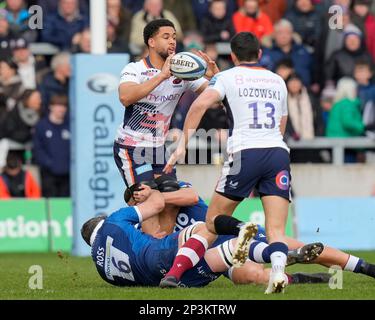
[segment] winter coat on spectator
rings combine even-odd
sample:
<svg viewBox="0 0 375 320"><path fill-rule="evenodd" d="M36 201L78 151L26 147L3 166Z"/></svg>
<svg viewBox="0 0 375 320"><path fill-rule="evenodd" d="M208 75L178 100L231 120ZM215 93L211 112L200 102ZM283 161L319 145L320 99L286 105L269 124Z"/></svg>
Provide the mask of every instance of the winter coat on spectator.
<svg viewBox="0 0 375 320"><path fill-rule="evenodd" d="M353 75L355 65L356 61L360 60L366 60L371 62L372 60L371 56L367 53L365 49L362 48L358 50L353 52L348 50L345 47L342 49L334 52L326 64L325 71L325 80L331 80L335 82L344 77L352 77Z"/></svg>
<svg viewBox="0 0 375 320"><path fill-rule="evenodd" d="M353 23L358 27L359 27L365 36L365 41L367 49L368 53L369 52L375 62L375 16L371 14L369 14L365 17L363 18L353 14L351 18Z"/></svg>
<svg viewBox="0 0 375 320"><path fill-rule="evenodd" d="M302 12L294 5L293 9L286 14L285 18L290 21L293 25L294 31L300 35L303 43L310 46L314 48L317 44L321 35L322 29L322 18L321 13L316 8L311 11L306 13Z"/></svg>
<svg viewBox="0 0 375 320"><path fill-rule="evenodd" d="M289 59L293 62L293 66L296 73L301 77L302 81L305 86L309 86L311 83L311 72L313 64L313 58L312 56L303 45L298 44L294 42L291 49L289 53L282 51L274 42L272 47L268 49L266 48L264 49L262 58L261 59L261 64L270 70L275 71L275 68L278 62L285 59Z"/></svg>
<svg viewBox="0 0 375 320"><path fill-rule="evenodd" d="M202 21L202 18L208 16L209 10L209 4L211 0L190 0L193 10L194 14L197 20L197 25L199 28ZM235 12L238 8L237 3L234 1L226 1L227 3L227 15L228 17L232 17ZM182 0L177 0L180 1Z"/></svg>
<svg viewBox="0 0 375 320"><path fill-rule="evenodd" d="M299 138L304 139L313 139L315 135L314 132L314 123L313 108L306 88L303 88L300 94L293 96L290 93L288 96L288 114L290 118L294 131L298 134Z"/></svg>
<svg viewBox="0 0 375 320"><path fill-rule="evenodd" d="M48 112L49 103L50 99L53 95L59 94L63 94L68 95L69 84L68 80L66 83L62 83L59 81L54 77L54 73L52 71L47 74L46 74L38 88L38 89L41 93L42 99L42 114L47 114Z"/></svg>
<svg viewBox="0 0 375 320"><path fill-rule="evenodd" d="M9 30L7 34L0 34L0 59L3 59L12 56L11 41L17 38L18 36L16 33L10 30Z"/></svg>
<svg viewBox="0 0 375 320"><path fill-rule="evenodd" d="M172 12L173 12L176 17L176 19L180 22L182 30L188 31L197 29L196 22L196 21L190 1L172 0L164 0L164 9L168 10Z"/></svg>
<svg viewBox="0 0 375 320"><path fill-rule="evenodd" d="M9 176L5 173L0 175L0 199L8 199L14 197L37 198L41 198L41 191L39 186L36 181L33 177L30 172L22 170L16 177ZM18 190L11 190L16 189Z"/></svg>
<svg viewBox="0 0 375 320"><path fill-rule="evenodd" d="M19 102L11 111L7 113L3 120L0 123L0 138L7 138L15 141L21 143L25 143L32 140L32 131L39 119L39 113L29 108L25 108L22 102Z"/></svg>
<svg viewBox="0 0 375 320"><path fill-rule="evenodd" d="M287 0L259 0L258 3L259 3L259 7L262 11L263 12L268 15L273 23L274 23L280 20L284 15L288 6L287 4ZM238 0L237 3L238 3L238 7L242 7L243 6L244 0Z"/></svg>
<svg viewBox="0 0 375 320"><path fill-rule="evenodd" d="M70 134L68 121L65 121L62 125L53 124L47 116L38 122L35 128L35 132L33 138L33 154L35 162L38 165L43 169L47 170L53 174L58 175L65 175L69 173L70 159Z"/></svg>
<svg viewBox="0 0 375 320"><path fill-rule="evenodd" d="M375 84L370 84L366 86L364 85L359 85L358 88L358 96L361 102L362 106L362 111L363 109L363 107L368 103L366 102L373 101L375 104Z"/></svg>
<svg viewBox="0 0 375 320"><path fill-rule="evenodd" d="M12 110L15 106L18 100L21 96L24 91L24 87L23 86L22 81L19 75L15 75L14 77L10 79L7 83L0 83L0 105L5 105L6 110L8 111Z"/></svg>
<svg viewBox="0 0 375 320"><path fill-rule="evenodd" d="M362 115L361 117L360 107L361 103L360 103L359 99L352 100L346 98L339 101L334 104L329 114L326 132L326 137L351 137L360 136L364 133L365 127L362 121Z"/></svg>
<svg viewBox="0 0 375 320"><path fill-rule="evenodd" d="M238 10L233 16L233 24L236 32L251 32L255 34L260 40L265 36L272 34L273 30L273 25L271 20L265 13L260 10L256 18L249 17L242 10Z"/></svg>
<svg viewBox="0 0 375 320"><path fill-rule="evenodd" d="M43 10L43 14L48 15L56 13L58 10L58 1L56 0L37 0L37 5L39 5L42 9ZM89 0L78 0L79 4L79 9L82 14L88 14L89 12ZM131 0L129 1L133 1L135 0Z"/></svg>
<svg viewBox="0 0 375 320"><path fill-rule="evenodd" d="M54 13L45 17L44 26L41 33L41 41L50 43L57 46L61 50L69 50L72 44L72 39L75 34L81 32L84 28L88 26L88 21L87 17L82 15L78 13L73 21L68 21L59 13Z"/></svg>
<svg viewBox="0 0 375 320"><path fill-rule="evenodd" d="M220 35L222 31L227 31L231 34L229 40L235 33L234 27L231 18L226 17L222 19L218 19L214 17L209 13L208 16L203 19L201 26L201 32L204 38L205 43L222 42L224 41Z"/></svg>
<svg viewBox="0 0 375 320"><path fill-rule="evenodd" d="M143 9L144 1L145 0L122 0L122 4L127 8L132 11L133 14Z"/></svg>

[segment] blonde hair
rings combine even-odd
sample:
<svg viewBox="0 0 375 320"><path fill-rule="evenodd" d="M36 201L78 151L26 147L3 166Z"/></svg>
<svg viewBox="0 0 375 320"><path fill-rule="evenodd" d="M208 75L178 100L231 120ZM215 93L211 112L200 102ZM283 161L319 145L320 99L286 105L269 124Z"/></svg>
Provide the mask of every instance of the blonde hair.
<svg viewBox="0 0 375 320"><path fill-rule="evenodd" d="M353 79L348 77L344 77L339 80L337 84L336 93L334 101L335 103L339 101L344 99L348 99L353 100L357 98L357 84Z"/></svg>

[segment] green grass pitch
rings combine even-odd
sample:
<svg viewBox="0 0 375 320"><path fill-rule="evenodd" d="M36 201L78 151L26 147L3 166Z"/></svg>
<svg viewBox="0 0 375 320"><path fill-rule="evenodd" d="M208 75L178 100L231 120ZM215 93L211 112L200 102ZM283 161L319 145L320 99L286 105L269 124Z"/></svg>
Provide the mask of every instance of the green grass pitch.
<svg viewBox="0 0 375 320"><path fill-rule="evenodd" d="M228 280L222 277L205 288L197 288L191 289L181 288L172 290L147 287L125 288L114 287L104 282L97 273L95 267L90 258L83 258L73 257L66 254L0 254L0 261L1 266L0 273L1 284L0 289L0 300L11 299L112 299L120 300L147 299L165 300L178 299L198 300L203 299L232 300L281 299L321 299L325 300L332 299L375 299L375 279L362 275L344 272L342 290L331 290L327 284L320 284L290 285L284 294L265 296L263 293L266 286L248 285L235 286ZM29 279L34 274L28 273L31 265L41 265L43 272L43 290L33 290L29 288ZM314 265L296 265L287 269L288 272L328 272L328 269ZM370 262L375 262L375 252L352 252L356 255L362 257Z"/></svg>

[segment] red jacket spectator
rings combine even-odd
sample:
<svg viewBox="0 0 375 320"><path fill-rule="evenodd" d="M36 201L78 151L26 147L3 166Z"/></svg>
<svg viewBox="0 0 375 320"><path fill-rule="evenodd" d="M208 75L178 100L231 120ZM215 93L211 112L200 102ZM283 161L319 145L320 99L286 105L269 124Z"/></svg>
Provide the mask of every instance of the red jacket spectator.
<svg viewBox="0 0 375 320"><path fill-rule="evenodd" d="M366 39L365 39L368 52L369 52L372 57L373 61L375 61L375 31L374 33L375 27L375 17L372 15L368 15L366 21L365 20Z"/></svg>
<svg viewBox="0 0 375 320"><path fill-rule="evenodd" d="M273 25L271 19L264 13L259 9L258 2L253 0L247 0L244 2L244 6L233 15L233 22L236 32L243 32L245 31L254 33L261 40L264 36L272 34L273 30Z"/></svg>
<svg viewBox="0 0 375 320"><path fill-rule="evenodd" d="M29 172L22 169L22 161L16 154L8 153L6 165L4 168L4 172L0 176L0 199L7 199L15 197L25 198L41 198L41 192L40 188L36 182L33 177Z"/></svg>
<svg viewBox="0 0 375 320"><path fill-rule="evenodd" d="M274 23L280 20L284 15L288 6L287 0L259 0L259 6L262 11L263 12L268 15L272 22ZM241 7L243 6L244 0L238 0L238 6Z"/></svg>
<svg viewBox="0 0 375 320"><path fill-rule="evenodd" d="M41 191L39 185L38 185L33 177L30 172L26 171L24 174L25 196L27 198L40 198L41 196ZM9 191L8 185L7 184L4 178L4 174L0 176L0 198L3 199L8 199L12 197Z"/></svg>

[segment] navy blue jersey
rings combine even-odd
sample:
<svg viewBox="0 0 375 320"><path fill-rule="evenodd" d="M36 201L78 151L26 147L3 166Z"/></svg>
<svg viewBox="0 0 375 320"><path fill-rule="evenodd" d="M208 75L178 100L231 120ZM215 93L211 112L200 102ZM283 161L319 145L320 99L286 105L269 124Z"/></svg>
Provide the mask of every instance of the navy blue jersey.
<svg viewBox="0 0 375 320"><path fill-rule="evenodd" d="M179 232L174 233L161 239L157 239L150 236L135 228L134 225L140 222L140 215L137 207L126 207L115 212L107 218L98 232L92 246L92 258L101 277L106 281L114 285L121 286L158 286L162 278L171 267L178 250L178 240ZM203 258L199 263L193 268L184 274L180 281L179 285L185 287L200 287L206 285L221 275L221 273L213 273Z"/></svg>

